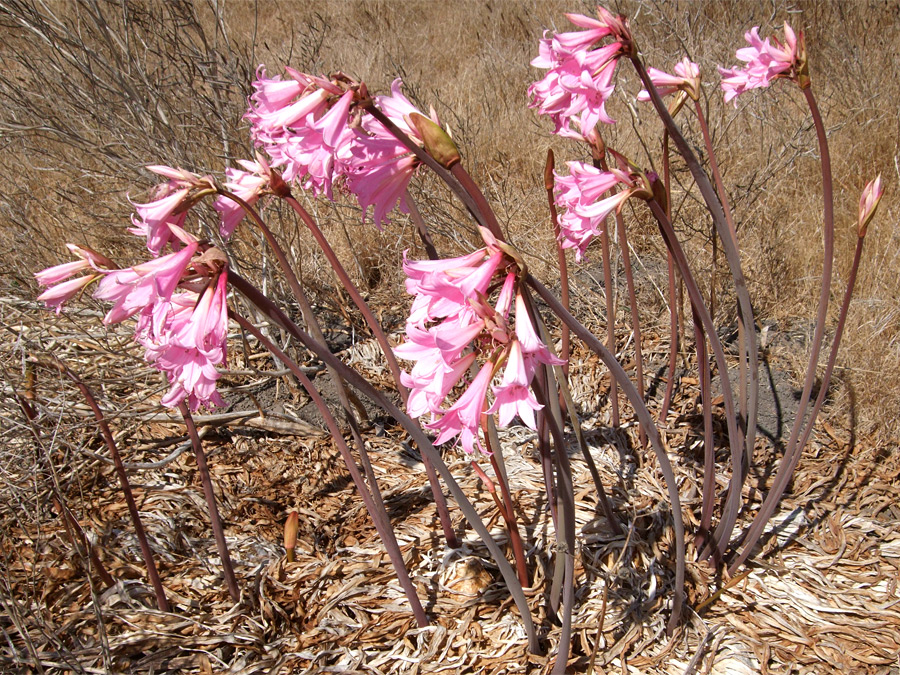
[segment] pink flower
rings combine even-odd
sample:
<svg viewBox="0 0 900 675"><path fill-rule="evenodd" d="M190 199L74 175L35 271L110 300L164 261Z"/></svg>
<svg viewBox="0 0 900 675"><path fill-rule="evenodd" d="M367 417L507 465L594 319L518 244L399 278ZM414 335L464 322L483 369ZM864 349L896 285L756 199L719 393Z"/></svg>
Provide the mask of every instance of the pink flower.
<svg viewBox="0 0 900 675"><path fill-rule="evenodd" d="M608 215L620 208L631 195L631 191L626 189L598 202L599 197L620 183L629 188L633 185L627 175L616 169L605 172L580 162L568 162L569 176L555 175L555 200L562 212L559 217L560 237L563 248L575 248L577 258L580 262L594 237L599 235Z"/></svg>
<svg viewBox="0 0 900 675"><path fill-rule="evenodd" d="M424 426L439 432L435 444L442 444L459 436L461 445L467 453L472 454L477 446L479 450L484 451L478 438L478 433L484 411L488 387L492 378L493 366L492 362L486 362L468 388L452 406L446 410L440 419Z"/></svg>
<svg viewBox="0 0 900 675"><path fill-rule="evenodd" d="M198 247L197 241L188 244L179 251L140 264L133 267L107 273L100 283L95 298L116 303L103 320L106 324L118 323L162 300L169 300L185 273Z"/></svg>
<svg viewBox="0 0 900 675"><path fill-rule="evenodd" d="M46 286L57 285L43 292L37 299L44 302L48 308L55 308L57 313L61 312L62 305L83 290L86 286L99 277L98 273L65 281L77 273L90 269L102 272L115 269L116 265L106 257L88 248L72 244L67 244L67 248L82 259L54 266L34 274L36 279L40 285Z"/></svg>
<svg viewBox="0 0 900 675"><path fill-rule="evenodd" d="M245 170L237 169L230 167L226 169L226 177L225 188L244 201L251 207L255 204L264 190L268 187L270 178L270 170L268 165L262 157L258 157L257 162L238 160ZM221 195L213 202L213 208L220 213L220 220L219 227L221 236L226 240L230 238L237 226L246 215L242 206L227 196Z"/></svg>
<svg viewBox="0 0 900 675"><path fill-rule="evenodd" d="M144 204L131 202L137 212L137 216L132 218L133 227L129 229L133 234L146 237L148 249L155 255L159 255L167 244L172 240L172 231L169 226L174 225L180 229L184 224L189 209L193 204L192 193L197 190L214 190L212 180L184 170L164 166L154 165L146 168L168 179L168 182L157 186L152 200Z"/></svg>
<svg viewBox="0 0 900 675"><path fill-rule="evenodd" d="M45 291L37 297L37 300L44 302L48 309L55 309L57 314L61 312L62 305L70 300L81 291L96 278L96 275L88 275L59 283Z"/></svg>
<svg viewBox="0 0 900 675"><path fill-rule="evenodd" d="M699 66L686 57L674 66L674 76L651 67L647 70L652 82L661 97L664 97L682 90L693 99L697 100L699 96L700 78ZM650 100L650 96L646 89L642 89L638 94L637 99L645 102Z"/></svg>
<svg viewBox="0 0 900 675"><path fill-rule="evenodd" d="M284 81L262 77L253 84L256 91L251 97L251 106L245 117L251 123L251 135L254 143L268 152L273 167L283 167L283 177L287 181L301 180L304 189L312 190L315 195L325 194L331 200L333 183L343 172L334 162L341 145L349 141L353 134L347 127L349 112L355 94L353 90L343 88L336 83L295 71L288 70L294 80L286 85ZM260 67L258 77L266 72Z"/></svg>
<svg viewBox="0 0 900 675"><path fill-rule="evenodd" d="M754 27L744 35L750 46L737 50L736 57L747 64L744 69L737 68L725 69L720 67L719 71L722 77L722 88L725 92L725 103L751 89L768 87L771 81L779 77L796 77L805 67L805 57L802 47L802 34L800 41L786 21L784 25L785 39L784 45L773 37L771 44L769 38L762 40L758 34L759 27Z"/></svg>
<svg viewBox="0 0 900 675"><path fill-rule="evenodd" d="M521 294L517 294L516 301L515 334L517 340L521 347L526 363L529 358L547 365L563 365L566 361L553 355L536 333L528 314L524 299Z"/></svg>
<svg viewBox="0 0 900 675"><path fill-rule="evenodd" d="M407 185L421 162L378 121L368 114L362 117L361 127L346 147L348 152L340 159L346 173L346 184L349 191L357 196L364 215L373 207L373 222L380 228L388 219L387 215L397 207L404 213L408 213L405 197ZM409 120L409 115L422 113L401 93L402 81L398 78L393 81L390 96L375 96L375 106L403 132L421 146L422 140L415 126ZM437 115L431 110L430 120L440 125Z"/></svg>
<svg viewBox="0 0 900 675"><path fill-rule="evenodd" d="M501 385L493 387L495 399L493 404L487 412L491 414L498 413L498 426L502 428L508 426L517 413L528 428L536 429L534 411L539 410L544 406L538 404L530 387L534 374L534 364L526 362L521 345L518 340L513 340L510 345L503 377Z"/></svg>
<svg viewBox="0 0 900 675"><path fill-rule="evenodd" d="M583 49L570 53L556 49L552 40L544 38L540 44L540 55L532 61L532 66L549 69L544 78L530 86L528 92L533 101L529 105L541 114L550 116L556 127L554 132L562 136L580 138L591 132L598 122L614 123L605 110L605 103L611 95L614 88L612 80L617 60L622 55L622 44L618 42L590 51ZM572 130L571 125L578 121L578 131Z"/></svg>

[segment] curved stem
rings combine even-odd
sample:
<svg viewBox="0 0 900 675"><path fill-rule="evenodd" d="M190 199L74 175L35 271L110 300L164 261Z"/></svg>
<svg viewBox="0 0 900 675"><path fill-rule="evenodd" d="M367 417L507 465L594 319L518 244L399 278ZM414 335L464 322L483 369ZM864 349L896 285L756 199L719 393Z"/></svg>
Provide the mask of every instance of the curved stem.
<svg viewBox="0 0 900 675"><path fill-rule="evenodd" d="M183 418L194 450L201 482L208 508L211 523L217 548L222 564L227 589L232 599L238 603L240 599L240 593L238 588L219 513L205 455L202 448L202 443L190 412L186 404L182 400L177 407Z"/></svg>
<svg viewBox="0 0 900 675"><path fill-rule="evenodd" d="M794 425L774 482L746 537L744 549L732 565L733 570L746 559L772 515L789 482L820 408L819 398L823 399L828 383L824 380L808 424L807 431L801 443L799 439L816 374L819 355L823 340L831 287L834 251L834 218L832 173L826 130L811 89L807 87L803 91L808 103L816 130L820 153L823 188L823 224L824 252L822 279L816 322L809 363ZM852 285L848 285L848 290L841 311L841 317L826 371L829 379L840 340ZM859 238L852 277L854 283L863 240Z"/></svg>
<svg viewBox="0 0 900 675"><path fill-rule="evenodd" d="M732 486L737 485L742 463L742 447L738 442L737 421L734 411L734 402L724 350L716 332L715 327L692 273L683 250L667 217L659 203L654 200L646 202L658 223L660 231L677 264L689 296L693 311L701 320L701 324L707 335L719 370L731 451L731 457L733 473ZM733 513L735 517L740 507L740 491L731 489L728 494L725 510L726 514ZM715 536L707 547L716 549L709 552L716 556L718 562L724 555L728 542Z"/></svg>
<svg viewBox="0 0 900 675"><path fill-rule="evenodd" d="M726 189L720 172L707 121L698 99L695 103L695 108L709 160L710 169L722 207L730 238L735 248L739 249L736 227ZM742 421L745 425L748 418L748 388L747 375L749 356L747 342L747 332L740 311L738 315L739 373L739 408ZM712 301L714 297L716 263L715 232L713 232L713 272L710 313L714 316L714 309ZM753 444L745 445L747 464L752 456L755 448ZM739 431L746 435L747 430L739 427Z"/></svg>
<svg viewBox="0 0 900 675"><path fill-rule="evenodd" d="M670 346L668 362L668 372L665 391L659 417L660 423L665 426L674 390L679 344L678 316L675 269L674 261L671 252L667 250L668 293L670 316ZM671 187L670 164L668 140L668 131L664 129L662 144L663 177L666 199L666 215L671 220Z"/></svg>
<svg viewBox="0 0 900 675"><path fill-rule="evenodd" d="M352 281L316 222L312 217L297 201L293 196L288 195L283 198L303 221L312 234L344 288L348 293L362 315L374 337L380 346L395 382L396 387L405 405L408 397L408 390L401 382L399 365L382 327L372 313L367 304Z"/></svg>
<svg viewBox="0 0 900 675"><path fill-rule="evenodd" d="M759 378L758 357L754 317L748 289L741 265L740 255L735 242L731 240L722 205L706 173L657 92L640 58L635 54L630 59L647 91L661 120L687 165L714 221L733 280L738 301L739 314L746 328L746 333L750 383L748 397L745 441L744 448L750 448L749 455L755 446L755 439L758 409ZM746 474L743 470L743 451L729 484L729 494L724 513L715 534L716 541L726 543L730 540L737 518L741 491ZM727 380L727 369L720 369L720 379L724 386ZM739 436L729 434L729 443L739 440ZM716 334L713 329L710 339Z"/></svg>
<svg viewBox="0 0 900 675"><path fill-rule="evenodd" d="M616 359L596 337L566 310L547 288L530 274L527 279L528 283L560 319L570 326L573 333L582 340L604 363L608 369L615 372L621 383L623 392L633 407L640 423L646 426L650 443L655 453L666 484L673 518L674 542L676 557L676 577L673 598L673 610L667 628L671 634L680 619L684 597L685 565L685 535L680 498L674 473L664 445L645 403Z"/></svg>
<svg viewBox="0 0 900 675"><path fill-rule="evenodd" d="M147 570L148 578L154 590L159 610L168 613L170 609L153 557L131 488L126 471L113 436L102 412L90 388L67 367L60 359L51 356L49 361L39 361L44 365L52 368L64 375L78 387L93 413L99 428L112 457L131 519L133 523Z"/></svg>
<svg viewBox="0 0 900 675"><path fill-rule="evenodd" d="M348 275L316 222L294 197L290 195L283 197L305 224L313 235L346 290L363 316L384 355L402 401L406 404L409 393L406 387L402 384L399 365L384 331ZM423 461L447 544L452 548L458 547L458 543L440 483L432 465L428 458L423 456ZM360 441L361 455L365 452L362 448L364 444ZM324 339L314 335L318 340L324 344Z"/></svg>

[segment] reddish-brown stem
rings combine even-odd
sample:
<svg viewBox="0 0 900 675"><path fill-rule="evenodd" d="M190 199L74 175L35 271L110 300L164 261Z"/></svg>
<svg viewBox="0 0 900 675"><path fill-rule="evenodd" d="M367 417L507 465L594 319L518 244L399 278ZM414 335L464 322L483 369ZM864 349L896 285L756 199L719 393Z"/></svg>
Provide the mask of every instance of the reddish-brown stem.
<svg viewBox="0 0 900 675"><path fill-rule="evenodd" d="M126 471L113 436L102 412L90 388L85 384L60 360L52 356L49 361L40 361L44 365L54 369L64 375L78 387L93 413L112 458L135 530L147 570L149 580L154 590L159 610L168 613L170 609L153 557L129 482Z"/></svg>
<svg viewBox="0 0 900 675"><path fill-rule="evenodd" d="M412 220L416 227L419 236L425 249L427 257L431 260L438 260L439 256L435 247L426 223L425 222L412 195L406 189L405 198L405 202L409 209L409 213Z"/></svg>
<svg viewBox="0 0 900 675"><path fill-rule="evenodd" d="M399 365L384 331L337 257L315 220L294 197L289 195L283 198L298 215L313 235L346 290L364 318L381 349L394 379L396 387L404 404L407 402L409 392L401 382ZM436 472L426 456L422 457L441 523L448 546L452 548L458 547L458 541L455 535L446 502ZM361 455L365 450L360 450Z"/></svg>
<svg viewBox="0 0 900 675"><path fill-rule="evenodd" d="M186 426L196 458L199 475L207 503L211 524L218 552L221 559L227 589L232 599L238 603L240 599L240 592L238 588L217 505L213 487L201 441L189 409L183 401L177 405Z"/></svg>
<svg viewBox="0 0 900 675"><path fill-rule="evenodd" d="M739 248L736 229L726 189L720 172L707 121L699 100L695 104L695 108L708 156L710 169L722 207L729 237L735 248ZM739 379L739 408L742 424L738 426L740 432L747 433L743 426L748 422L748 356L746 337L747 332L743 322L743 315L738 311ZM711 299L710 314L715 317L714 299L715 295L717 263L717 240L714 224L711 235L713 244L712 257L712 276L710 294ZM751 443L744 448L748 463L753 454L754 448Z"/></svg>
<svg viewBox="0 0 900 675"><path fill-rule="evenodd" d="M461 163L456 163L451 167L450 171L452 175L459 183L464 191L470 196L474 203L476 208L476 218L480 216L488 230L500 241L505 241L505 237L501 229L494 213L481 190L464 168Z"/></svg>
<svg viewBox="0 0 900 675"><path fill-rule="evenodd" d="M668 293L670 316L670 345L668 361L668 372L666 382L666 387L659 416L660 423L665 426L674 390L679 344L678 317L675 264L671 252L667 250ZM666 197L666 214L671 222L671 187L670 164L668 141L668 131L664 129L662 145L663 178Z"/></svg>
<svg viewBox="0 0 900 675"><path fill-rule="evenodd" d="M352 281L316 222L312 217L292 195L283 197L289 206L296 212L312 234L341 283L357 307L382 350L395 382L395 386L405 404L408 397L408 390L401 382L399 366L384 331L365 301Z"/></svg>
<svg viewBox="0 0 900 675"><path fill-rule="evenodd" d="M567 311L570 307L570 294L566 256L561 244L561 234L558 219L558 213L553 193L554 189L553 171L554 167L554 155L552 149L548 149L547 161L545 169L544 182L555 240L560 277L561 301ZM570 344L570 329L563 323L561 330L562 357L565 361L563 368L564 376L568 378L571 349Z"/></svg>
<svg viewBox="0 0 900 675"><path fill-rule="evenodd" d="M811 88L803 88L816 130L820 154L823 189L824 247L822 282L809 363L794 425L772 487L746 536L743 550L730 567L735 570L748 556L774 512L798 462L808 433L804 434L804 442L800 442L800 435L815 379L820 351L822 346L830 294L834 252L834 220L832 172L826 131ZM848 291L841 309L841 317L829 360L830 367L836 355L852 285L848 285ZM811 430L820 407L818 398L809 419L807 433ZM858 242L854 265L858 267L862 244L862 238ZM819 395L823 399L828 383L824 378ZM852 276L855 283L855 266ZM828 378L832 373L828 370Z"/></svg>
<svg viewBox="0 0 900 675"><path fill-rule="evenodd" d="M603 271L607 326L607 347L613 354L617 354L617 348L615 330L615 299L612 280L609 238L605 223L601 231L601 256ZM614 376L610 372L610 387L609 398L611 405L611 423L614 428L620 428L620 419L618 395L618 384Z"/></svg>
<svg viewBox="0 0 900 675"><path fill-rule="evenodd" d="M482 419L482 428L487 449L490 454L490 461L501 490L502 502L494 495L500 511L505 521L516 565L517 576L523 587L528 587L530 584L523 544L516 520L514 507L505 474L499 462L502 462L502 449L496 437L496 432L492 433L490 427L492 421L486 414ZM489 489L493 491L493 486L489 484Z"/></svg>
<svg viewBox="0 0 900 675"><path fill-rule="evenodd" d="M673 594L673 612L667 626L670 635L680 620L684 597L685 569L685 533L681 510L681 502L673 469L660 435L644 402L616 359L595 336L566 310L547 288L530 274L527 278L529 284L559 318L570 326L574 335L585 342L586 346L592 350L610 370L614 370L622 385L623 393L629 400L635 411L640 423L644 424L647 429L649 442L654 451L666 484L673 519L676 562L676 576Z"/></svg>
<svg viewBox="0 0 900 675"><path fill-rule="evenodd" d="M239 275L232 273L228 276L231 284L266 315L332 368L350 385L366 396L396 420L410 435L419 448L423 455L427 455L445 482L467 521L477 533L495 561L519 611L527 637L530 651L535 654L543 653L536 632L527 599L514 571L502 551L493 539L478 513L466 496L436 449L419 425L358 373L344 364L322 345L314 340L286 316L284 312Z"/></svg>
<svg viewBox="0 0 900 675"><path fill-rule="evenodd" d="M393 530L387 522L386 515L381 518L367 486L355 463L354 459L333 416L318 391L299 366L258 330L253 324L234 312L230 312L230 317L259 340L262 345L286 365L304 388L321 414L343 459L360 496L361 497L392 562L399 581L410 603L418 625L422 627L429 625L428 620L408 573Z"/></svg>
<svg viewBox="0 0 900 675"><path fill-rule="evenodd" d="M741 264L740 254L735 241L730 237L721 202L702 166L663 102L639 56L633 53L629 58L648 92L655 109L679 152L685 160L700 193L715 224L732 277L738 302L738 312L745 327L748 359L749 388L744 440L744 446L738 450L739 460L729 483L728 496L722 518L715 532L715 540L724 546L729 541L737 519L740 503L740 495L747 472L743 471L743 459L751 454L755 444L756 424L758 408L758 357L752 304ZM741 439L740 435L729 432L729 439L734 457L735 442ZM720 378L724 393L727 380L727 370L720 367ZM715 332L708 334L713 345Z"/></svg>
<svg viewBox="0 0 900 675"><path fill-rule="evenodd" d="M742 447L737 441L737 420L734 413L734 403L724 350L716 332L715 327L689 266L685 254L663 209L654 199L646 202L658 223L660 231L667 246L673 255L685 285L694 312L700 317L702 326L708 337L719 372L725 408L725 414L729 435L733 473L735 477L741 472ZM726 513L730 509L737 511L740 505L740 491L729 491L726 506ZM721 560L728 542L716 539L708 545L714 548L717 560Z"/></svg>
<svg viewBox="0 0 900 675"><path fill-rule="evenodd" d="M697 365L699 372L702 412L704 431L704 469L702 489L701 493L702 497L700 532L696 545L696 549L702 549L709 540L711 532L712 508L715 502L715 450L712 415L711 372L707 350L707 342L701 319L696 311L692 311L693 317L697 359Z"/></svg>

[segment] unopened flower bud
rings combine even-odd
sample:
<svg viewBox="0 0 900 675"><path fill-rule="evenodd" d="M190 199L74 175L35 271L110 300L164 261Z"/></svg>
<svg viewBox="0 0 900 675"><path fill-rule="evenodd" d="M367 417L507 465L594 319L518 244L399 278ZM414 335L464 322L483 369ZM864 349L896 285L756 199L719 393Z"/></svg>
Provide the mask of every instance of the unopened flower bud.
<svg viewBox="0 0 900 675"><path fill-rule="evenodd" d="M868 226L874 215L883 194L883 187L880 174L872 181L867 184L862 193L859 210L858 233L859 238L865 237Z"/></svg>
<svg viewBox="0 0 900 675"><path fill-rule="evenodd" d="M419 113L414 112L409 114L408 118L418 133L423 142L426 151L443 166L448 169L460 161L461 157L457 147L446 131L430 119Z"/></svg>

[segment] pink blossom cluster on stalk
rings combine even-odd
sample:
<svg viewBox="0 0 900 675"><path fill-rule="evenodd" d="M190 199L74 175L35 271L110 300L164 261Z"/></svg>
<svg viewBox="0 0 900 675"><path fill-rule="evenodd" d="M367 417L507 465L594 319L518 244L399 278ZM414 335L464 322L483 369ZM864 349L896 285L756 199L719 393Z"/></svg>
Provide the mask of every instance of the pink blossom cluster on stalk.
<svg viewBox="0 0 900 675"><path fill-rule="evenodd" d="M404 261L407 291L415 297L406 328L406 341L394 350L398 357L416 362L412 369L402 375L403 384L410 388L408 411L412 417L431 416L431 421L424 426L439 432L435 443L443 444L457 437L466 452L485 451L478 434L484 415L498 413L500 427L507 426L517 414L527 426L535 428L534 411L540 409L530 386L539 363L561 365L562 361L553 355L536 334L518 287L516 267L486 230L481 231L488 246L465 256L433 261ZM455 402L445 407L447 397L477 362L479 354L485 358L478 372ZM488 302L492 291L499 284L499 291L494 302ZM503 372L500 384L491 384L501 367ZM493 402L488 404L488 391L493 393ZM515 318L509 317L515 304Z"/></svg>
<svg viewBox="0 0 900 675"><path fill-rule="evenodd" d="M591 241L602 232L605 219L612 213L618 210L633 193L634 182L627 174L618 169L603 171L590 165L571 160L567 164L570 174L566 176L554 173L554 183L555 201L561 212L558 219L562 248L574 248L577 260L581 261ZM599 198L617 186L626 188L603 199Z"/></svg>
<svg viewBox="0 0 900 675"><path fill-rule="evenodd" d="M784 27L785 40L783 44L774 38L762 40L759 35L759 27L754 27L744 35L749 47L737 50L736 57L747 64L744 68L718 68L722 79L721 86L725 93L725 103L751 89L768 87L772 80L779 77L792 77L794 71L804 64L805 60L802 38L802 33L799 39L786 21Z"/></svg>
<svg viewBox="0 0 900 675"><path fill-rule="evenodd" d="M160 402L171 408L186 400L193 411L204 405L224 405L215 383L220 376L216 368L226 361L227 313L227 265L221 252L204 246L180 227L200 191L213 189L211 181L180 170L166 167L149 167L169 180L155 191L155 199L145 204L134 204L137 211L131 231L145 238L154 258L128 268L119 268L107 258L89 249L69 244L68 248L82 260L52 267L35 275L40 284L50 287L37 298L59 312L63 305L96 281L94 297L113 304L104 319L108 326L136 316L135 340L143 346L145 359L168 377L170 389ZM173 250L164 254L167 245ZM90 272L82 276L75 276L80 272Z"/></svg>
<svg viewBox="0 0 900 675"><path fill-rule="evenodd" d="M361 102L360 87L340 76L331 80L309 75L287 68L287 79L267 77L264 68L259 68L246 118L250 121L252 140L269 155L272 167L279 169L287 182L296 182L317 196L324 194L331 200L336 183L356 196L364 214L373 206L373 221L380 227L394 207L408 213L405 197L406 188L420 161L379 122L356 105ZM401 82L398 78L391 86L391 96L376 96L373 103L401 130L420 146L422 141L414 125L409 122L409 115L419 112L401 92ZM431 120L439 124L436 114L431 110Z"/></svg>
<svg viewBox="0 0 900 675"><path fill-rule="evenodd" d="M597 19L578 14L567 14L568 21L586 30L555 34L540 41L539 56L532 61L531 66L548 70L544 78L530 86L528 92L533 101L529 104L541 114L550 116L556 125L555 133L562 136L578 138L589 136L598 122L615 123L605 111L605 104L614 90L613 78L618 59L631 49L631 36L624 18L612 14L603 8L597 7ZM603 47L597 44L607 36L615 40Z"/></svg>

